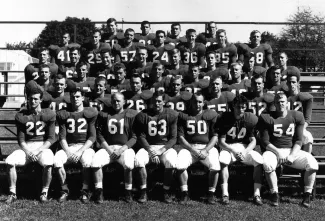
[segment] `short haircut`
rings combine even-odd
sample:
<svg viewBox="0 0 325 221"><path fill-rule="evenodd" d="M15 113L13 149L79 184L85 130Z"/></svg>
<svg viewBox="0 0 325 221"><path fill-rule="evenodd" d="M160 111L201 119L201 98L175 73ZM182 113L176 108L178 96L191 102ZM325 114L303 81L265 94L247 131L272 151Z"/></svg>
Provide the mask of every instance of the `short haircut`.
<svg viewBox="0 0 325 221"><path fill-rule="evenodd" d="M193 63L195 64L191 64L189 67L189 70L192 70L194 68L198 68L200 72L199 64L197 63Z"/></svg>
<svg viewBox="0 0 325 221"><path fill-rule="evenodd" d="M43 91L41 87L37 86L36 87L32 87L29 91L28 89L27 98L29 99L32 95L39 94L40 94L40 99L44 98L43 97Z"/></svg>
<svg viewBox="0 0 325 221"><path fill-rule="evenodd" d="M194 29L189 29L186 31L186 35L189 35L191 33L196 33L196 30Z"/></svg>
<svg viewBox="0 0 325 221"><path fill-rule="evenodd" d="M54 82L57 82L58 80L65 79L66 81L66 76L65 75L60 73L60 74L55 75L54 80Z"/></svg>
<svg viewBox="0 0 325 221"><path fill-rule="evenodd" d="M148 51L147 47L143 46L139 46L139 48L138 46L136 51L138 54L140 50L146 50L147 53Z"/></svg>
<svg viewBox="0 0 325 221"><path fill-rule="evenodd" d="M250 34L250 36L252 36L257 33L261 34L260 31L257 30L253 30Z"/></svg>
<svg viewBox="0 0 325 221"><path fill-rule="evenodd" d="M263 82L264 83L265 83L265 79L263 75L264 74L254 74L251 79L251 82L256 82L257 79L262 78Z"/></svg>
<svg viewBox="0 0 325 221"><path fill-rule="evenodd" d="M133 72L133 73L130 80L132 81L130 82L133 82L133 78L140 78L142 84L143 80L141 74Z"/></svg>
<svg viewBox="0 0 325 221"><path fill-rule="evenodd" d="M267 71L267 74L265 75L270 76L274 74L276 70L281 69L278 65L273 65L275 66L271 66Z"/></svg>
<svg viewBox="0 0 325 221"><path fill-rule="evenodd" d="M90 67L90 64L84 61L82 61L78 63L77 66L77 70L81 68L82 66L86 66L88 71L89 71Z"/></svg>
<svg viewBox="0 0 325 221"><path fill-rule="evenodd" d="M211 50L208 50L206 53L206 57L207 57L211 54L215 55L213 56L216 57L216 55L215 51Z"/></svg>
<svg viewBox="0 0 325 221"><path fill-rule="evenodd" d="M125 72L126 68L125 65L122 63L118 63L114 65L114 73L121 69L123 69Z"/></svg>
<svg viewBox="0 0 325 221"><path fill-rule="evenodd" d="M225 33L226 37L227 35L226 30L224 29L219 29L218 31L217 29L216 36L219 36L220 33Z"/></svg>
<svg viewBox="0 0 325 221"><path fill-rule="evenodd" d="M95 86L98 82L103 81L105 82L105 87L107 84L107 79L105 77L101 76L100 76L96 78L95 81Z"/></svg>
<svg viewBox="0 0 325 221"><path fill-rule="evenodd" d="M168 101L167 96L165 93L166 92L161 91L157 91L159 90L155 91L152 97L152 99L154 99L158 97L162 96L164 102L167 102Z"/></svg>
<svg viewBox="0 0 325 221"><path fill-rule="evenodd" d="M85 96L85 92L81 89L83 88L77 87L73 88L72 88L70 92L70 96L71 96L76 93L79 92L81 92L79 93L83 96Z"/></svg>
<svg viewBox="0 0 325 221"><path fill-rule="evenodd" d="M175 22L171 24L171 28L173 28L175 26L179 26L181 29L181 24L179 22Z"/></svg>
<svg viewBox="0 0 325 221"><path fill-rule="evenodd" d="M214 24L216 24L216 22L212 21L211 21L207 23L207 25ZM216 27L217 27L217 26L216 25Z"/></svg>
<svg viewBox="0 0 325 221"><path fill-rule="evenodd" d="M151 26L150 22L146 20L145 20L141 22L141 27L147 24L149 24L149 28Z"/></svg>
<svg viewBox="0 0 325 221"><path fill-rule="evenodd" d="M201 91L196 91L198 92L194 93L195 98L197 96L202 96L203 98L203 100L205 100L205 96L204 95Z"/></svg>
<svg viewBox="0 0 325 221"><path fill-rule="evenodd" d="M117 22L115 18L109 18L106 23L109 24L113 22L114 22L116 26L117 24Z"/></svg>
<svg viewBox="0 0 325 221"><path fill-rule="evenodd" d="M126 28L125 34L129 32L133 32L134 33L135 32L134 29L130 28L128 28L127 30Z"/></svg>
<svg viewBox="0 0 325 221"><path fill-rule="evenodd" d="M41 49L40 47L38 52L39 54L44 51L47 51L48 55L49 53L49 49L45 47L41 47Z"/></svg>
<svg viewBox="0 0 325 221"><path fill-rule="evenodd" d="M177 80L181 80L182 84L183 82L183 77L180 75L176 75L172 77L171 76L170 83L172 86L172 83L176 81Z"/></svg>
<svg viewBox="0 0 325 221"><path fill-rule="evenodd" d="M161 30L157 30L156 32L156 36L157 36L162 33L164 36L165 38L166 36L166 35L165 31Z"/></svg>
<svg viewBox="0 0 325 221"><path fill-rule="evenodd" d="M70 33L66 32L64 32L62 36L66 35L66 33L69 37L70 38L71 37Z"/></svg>
<svg viewBox="0 0 325 221"><path fill-rule="evenodd" d="M41 64L39 67L39 71L40 71L45 68L48 68L50 71L50 68L48 64Z"/></svg>
<svg viewBox="0 0 325 221"><path fill-rule="evenodd" d="M117 95L122 96L125 101L125 97L124 94L120 92L115 92L117 93L114 93L111 95L111 99L115 99Z"/></svg>
<svg viewBox="0 0 325 221"><path fill-rule="evenodd" d="M80 55L80 47L74 46L70 48L69 51L72 52L76 50L77 50L79 55Z"/></svg>
<svg viewBox="0 0 325 221"><path fill-rule="evenodd" d="M279 100L284 97L287 98L286 94L282 91L278 91L280 92L275 93L274 102L278 101Z"/></svg>
<svg viewBox="0 0 325 221"><path fill-rule="evenodd" d="M159 66L160 66L164 67L162 68L165 69L165 65L160 61L159 60L155 60L153 63L153 66L151 67L155 68Z"/></svg>
<svg viewBox="0 0 325 221"><path fill-rule="evenodd" d="M235 62L231 64L230 67L233 68L236 66L240 66L242 70L242 66L239 62Z"/></svg>
<svg viewBox="0 0 325 221"><path fill-rule="evenodd" d="M242 105L246 105L247 107L247 103L248 101L246 97L240 94L237 94L232 103L232 107L234 108L236 106Z"/></svg>
<svg viewBox="0 0 325 221"><path fill-rule="evenodd" d="M99 33L101 36L101 30L97 28L96 28L92 31L92 35L96 34L94 33Z"/></svg>
<svg viewBox="0 0 325 221"><path fill-rule="evenodd" d="M175 48L171 50L170 53L171 55L178 54L180 55L180 50L176 48Z"/></svg>

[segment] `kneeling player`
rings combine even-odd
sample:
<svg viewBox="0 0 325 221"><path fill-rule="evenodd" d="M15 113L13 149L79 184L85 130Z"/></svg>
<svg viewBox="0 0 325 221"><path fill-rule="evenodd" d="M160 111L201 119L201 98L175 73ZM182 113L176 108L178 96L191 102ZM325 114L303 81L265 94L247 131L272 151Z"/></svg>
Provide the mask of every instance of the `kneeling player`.
<svg viewBox="0 0 325 221"><path fill-rule="evenodd" d="M257 205L262 205L263 203L260 195L261 181L262 183L263 157L257 152L254 149L256 145L256 140L254 136L255 127L257 123L258 119L254 114L245 112L246 108L247 100L243 95L237 95L232 104L233 112L224 112L218 122L220 141L219 145L221 149L219 158L221 166L221 174L223 182L221 185L222 191L222 204L229 204L228 183L229 174L228 165L237 161L240 161L245 164L254 166L254 197L253 202Z"/></svg>
<svg viewBox="0 0 325 221"><path fill-rule="evenodd" d="M164 182L164 200L167 204L172 202L172 198L169 191L173 175L173 171L176 167L177 153L173 146L175 145L177 137L177 125L178 113L175 111L168 108L164 108L164 106L167 95L155 92L152 99L154 108L144 110L136 116L135 123L137 129L137 133L139 133L138 140L141 148L137 153L135 159L135 167L140 169L140 184L141 194L138 200L141 204L147 201L146 186L147 188L147 175L145 166L149 163L149 160L155 164L163 163L165 167Z"/></svg>
<svg viewBox="0 0 325 221"><path fill-rule="evenodd" d="M281 164L287 165L294 168L306 171L304 175L304 181L305 185L304 190L304 197L302 203L303 206L308 207L310 206L310 197L316 177L316 172L318 169L318 164L315 158L311 154L301 150L303 135L303 131L305 122L303 114L300 112L292 110L287 110L288 101L286 95L283 93L277 93L275 96L275 105L276 111L271 114L263 114L260 116L258 128L266 150L263 154L264 162L263 166L265 171L267 181L271 191L271 205L278 206L279 202L279 198L277 182L277 178L275 170Z"/></svg>
<svg viewBox="0 0 325 221"><path fill-rule="evenodd" d="M125 202L132 202L132 196L131 192L132 188L132 171L134 167L135 152L132 148L136 142L136 136L132 128L135 117L137 114L137 110L124 109L125 101L123 94L118 92L113 94L111 99L112 108L109 109L107 113L103 112L100 112L98 120L98 139L102 149L96 152L92 162L92 168L94 169L95 177L94 179L95 183L95 203L103 203L103 182L102 184L103 176L102 167L112 162L116 161L124 167L125 190Z"/></svg>
<svg viewBox="0 0 325 221"><path fill-rule="evenodd" d="M85 203L89 200L88 186L89 184L90 168L92 161L92 159L95 153L92 146L96 139L96 134L95 123L98 113L96 109L89 107L83 107L84 96L84 92L78 88L70 93L71 105L70 110L62 110L57 113L57 118L59 125L59 139L62 149L55 154L54 161L54 167L58 170L59 180L62 188L61 195L58 202L63 202L67 200L69 194L69 190L66 181L66 173L64 168L64 164L69 163L81 163L83 168L83 184L80 197L81 201Z"/></svg>
<svg viewBox="0 0 325 221"><path fill-rule="evenodd" d="M47 201L47 194L52 177L53 153L49 148L55 142L55 113L49 109L41 109L41 105L43 94L41 87L37 86L32 88L27 95L28 101L27 109L23 109L15 115L15 119L17 127L17 136L20 149L15 151L7 157L6 162L8 170L10 195L6 201L6 203L11 203L17 199L16 194L16 185L17 177L16 166L23 166L31 162L38 162L43 168L43 186L42 193L40 197L40 201L43 202Z"/></svg>
<svg viewBox="0 0 325 221"><path fill-rule="evenodd" d="M185 203L188 199L188 188L187 183L188 179L187 168L192 164L199 161L210 169L209 177L209 181L208 204L215 204L214 194L218 179L218 171L220 170L219 155L218 151L214 146L218 140L218 136L214 129L215 124L217 120L218 115L215 111L209 110L203 110L204 102L204 96L201 94L196 94L189 102L187 110L187 114L179 113L179 123L178 134L180 141L181 149L178 154L177 162L177 166L180 176L180 185L182 193L181 196L181 203Z"/></svg>

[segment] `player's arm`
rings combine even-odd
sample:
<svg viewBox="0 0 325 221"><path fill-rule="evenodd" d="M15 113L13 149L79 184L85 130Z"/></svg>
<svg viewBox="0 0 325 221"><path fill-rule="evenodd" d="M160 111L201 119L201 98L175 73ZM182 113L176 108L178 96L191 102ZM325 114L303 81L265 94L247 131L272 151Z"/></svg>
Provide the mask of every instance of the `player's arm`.
<svg viewBox="0 0 325 221"><path fill-rule="evenodd" d="M133 125L135 133L136 132L140 146L145 149L151 154L149 150L150 148L150 146L146 138L146 133L144 128L148 127L147 126L146 122L147 122L146 118L147 118L146 114L145 114L141 112L136 116L134 125Z"/></svg>
<svg viewBox="0 0 325 221"><path fill-rule="evenodd" d="M113 46L112 54L114 57L114 63L121 63L120 50L121 46L117 44Z"/></svg>
<svg viewBox="0 0 325 221"><path fill-rule="evenodd" d="M199 69L201 69L205 67L206 65L205 57L206 49L206 48L203 44L199 47L198 52L198 59Z"/></svg>
<svg viewBox="0 0 325 221"><path fill-rule="evenodd" d="M82 152L91 147L96 140L96 130L95 123L97 118L97 114L93 117L92 117L88 123L88 127L87 132L88 138L84 145L77 151Z"/></svg>
<svg viewBox="0 0 325 221"><path fill-rule="evenodd" d="M231 64L236 62L237 60L237 49L233 44L233 48L232 46L229 58L228 68L230 68Z"/></svg>
<svg viewBox="0 0 325 221"><path fill-rule="evenodd" d="M305 129L310 123L312 114L313 99L312 95L311 98L307 100L304 102L303 103L303 113L305 121L304 126Z"/></svg>
<svg viewBox="0 0 325 221"><path fill-rule="evenodd" d="M301 149L303 137L303 131L305 123L304 117L303 116L300 112L296 112L296 119L297 119L295 127L294 139L294 143L290 153L289 156L295 156L300 149Z"/></svg>
<svg viewBox="0 0 325 221"><path fill-rule="evenodd" d="M191 152L195 151L194 150L190 143L185 139L185 124L186 120L183 120L179 117L184 114L182 113L180 113L179 116L178 125L178 129L177 133L179 141L179 142L182 146L184 148L190 151Z"/></svg>
<svg viewBox="0 0 325 221"><path fill-rule="evenodd" d="M266 44L267 46L267 47L265 51L265 56L266 62L269 67L274 66L273 58L272 57L273 51L270 45Z"/></svg>
<svg viewBox="0 0 325 221"><path fill-rule="evenodd" d="M39 151L42 150L50 148L50 147L55 141L55 117L52 118L54 119L51 119L48 123L48 127L47 138L43 145L38 148Z"/></svg>
<svg viewBox="0 0 325 221"><path fill-rule="evenodd" d="M17 138L19 146L25 153L29 156L31 152L28 149L27 142L26 144L25 138L24 127L21 123L16 121L17 133Z"/></svg>
<svg viewBox="0 0 325 221"><path fill-rule="evenodd" d="M59 142L63 150L64 150L68 157L68 159L70 159L71 153L69 149L69 148L66 138L67 131L66 130L66 125L65 127L66 120L59 119L58 117L57 117L59 125Z"/></svg>
<svg viewBox="0 0 325 221"><path fill-rule="evenodd" d="M107 120L106 116L105 118L102 113L100 113L98 119L98 125L97 136L97 140L101 147L104 148L110 155L114 150L108 144L104 136L104 135L108 133L108 132L105 128Z"/></svg>
<svg viewBox="0 0 325 221"><path fill-rule="evenodd" d="M211 119L211 122L209 128L210 126L209 131L209 137L211 137L210 141L209 142L204 149L207 152L209 152L210 149L213 148L218 141L218 134L216 130L215 132L215 127L218 117L218 115L217 115Z"/></svg>
<svg viewBox="0 0 325 221"><path fill-rule="evenodd" d="M136 134L134 130L133 124L135 120L135 116L133 117L128 119L129 121L129 126L130 134L129 136L130 138L124 146L123 144L124 152L127 149L131 148L136 144L137 138Z"/></svg>
<svg viewBox="0 0 325 221"><path fill-rule="evenodd" d="M176 144L177 138L177 124L178 116L175 116L173 120L170 122L169 123L169 139L167 143L166 143L164 147L165 151L166 151L171 148Z"/></svg>
<svg viewBox="0 0 325 221"><path fill-rule="evenodd" d="M233 152L234 154L238 154L237 153L230 145L226 143L226 136L221 136L219 145L220 147L221 148L230 152Z"/></svg>

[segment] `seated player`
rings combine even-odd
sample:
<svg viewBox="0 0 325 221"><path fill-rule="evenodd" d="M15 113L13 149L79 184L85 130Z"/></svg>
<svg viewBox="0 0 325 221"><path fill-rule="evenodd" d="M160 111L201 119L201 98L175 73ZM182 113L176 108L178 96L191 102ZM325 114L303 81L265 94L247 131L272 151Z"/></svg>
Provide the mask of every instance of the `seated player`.
<svg viewBox="0 0 325 221"><path fill-rule="evenodd" d="M52 59L51 58L51 62L57 64L58 66L70 63L69 50L70 34L66 32L66 33L63 34L62 39L62 46L54 45L50 45L49 48L50 55Z"/></svg>
<svg viewBox="0 0 325 221"><path fill-rule="evenodd" d="M185 64L181 64L181 54L179 50L179 49L176 48L170 51L171 59L171 65L166 67L167 71L167 75L171 77L172 76L180 75L184 77L185 76L189 73L188 72L189 66Z"/></svg>
<svg viewBox="0 0 325 221"><path fill-rule="evenodd" d="M108 80L110 79L114 79L113 68L113 63L112 59L113 59L111 52L112 51L108 48L104 48L102 49L101 49L100 53L102 61L102 62L99 68L97 73L95 75L96 78L100 76L104 77Z"/></svg>
<svg viewBox="0 0 325 221"><path fill-rule="evenodd" d="M86 94L87 100L89 102L89 106L94 108L98 110L96 111L102 111L106 112L108 107L112 106L111 105L111 95L105 93L107 86L107 81L105 77L100 76L94 80L94 87L92 91L90 93Z"/></svg>
<svg viewBox="0 0 325 221"><path fill-rule="evenodd" d="M175 46L182 42L186 42L186 38L185 37L181 35L181 24L177 22L171 24L171 29L170 34L169 34L167 39L166 40L168 43L174 46Z"/></svg>
<svg viewBox="0 0 325 221"><path fill-rule="evenodd" d="M140 196L137 202L144 203L147 201L147 195L146 191L147 185L147 178L146 165L150 162L157 165L161 163L165 166L164 181L164 200L167 204L172 202L172 197L170 191L169 192L173 175L173 171L176 167L177 159L177 153L173 146L175 145L177 138L177 123L178 113L175 111L164 107L166 95L156 91L153 96L153 108L142 111L136 117L134 124L136 127L136 132L138 135L138 142L141 149L136 153L135 160L135 168L137 168L139 173Z"/></svg>
<svg viewBox="0 0 325 221"><path fill-rule="evenodd" d="M211 22L207 23L207 31L208 32L199 34L197 38L197 42L199 42L205 44L206 48L214 44L217 44L217 36L216 34L217 30L217 26L215 22L213 21L209 21Z"/></svg>
<svg viewBox="0 0 325 221"><path fill-rule="evenodd" d="M69 190L66 181L66 173L64 165L68 163L81 163L83 170L83 182L82 189L80 192L80 199L83 203L87 203L89 200L89 190L90 168L95 151L91 148L96 139L96 131L95 124L98 113L96 109L89 107L84 107L83 103L84 99L84 92L77 88L74 91L70 92L71 108L57 112L57 119L59 126L59 141L62 149L57 152L54 157L54 166L57 171L58 177L61 187L61 194L58 201L63 202L67 200L69 195Z"/></svg>
<svg viewBox="0 0 325 221"><path fill-rule="evenodd" d="M236 62L237 58L237 49L235 45L231 43L228 43L226 34L226 30L222 29L220 29L216 32L217 40L217 44L210 45L207 49L207 51L214 51L216 54L216 68L221 67L229 69L231 64Z"/></svg>
<svg viewBox="0 0 325 221"><path fill-rule="evenodd" d="M166 66L170 64L170 52L176 47L173 45L169 44L165 44L166 38L166 33L162 30L158 30L157 32L156 30L156 35L154 44L148 46L149 56L149 60L153 62L157 61L158 60L159 61Z"/></svg>
<svg viewBox="0 0 325 221"><path fill-rule="evenodd" d="M255 60L255 55L252 53L250 53L250 56L244 61L248 64L243 64L243 74L242 79L247 79L251 80L251 79L253 75Z"/></svg>
<svg viewBox="0 0 325 221"><path fill-rule="evenodd" d="M207 91L209 84L209 80L207 79L200 79L201 75L200 70L198 65L194 65L189 68L189 72L188 76L185 76L184 81L184 86L185 90L191 93L196 93L200 91L203 94L207 93Z"/></svg>
<svg viewBox="0 0 325 221"><path fill-rule="evenodd" d="M25 84L26 84L31 80L35 80L39 77L38 72L39 74L39 66L43 64L47 64L50 68L51 78L58 73L58 67L56 64L48 62L50 57L49 54L49 50L46 48L41 48L40 47L38 56L39 60L39 63L31 63L26 66L24 70L25 80Z"/></svg>
<svg viewBox="0 0 325 221"><path fill-rule="evenodd" d="M210 78L214 78L218 76L221 76L224 83L228 82L229 78L229 72L227 68L216 68L217 56L217 55L213 50L212 52L211 50L206 53L206 60L207 66L206 68L202 68L201 71L204 72L203 77L205 79L210 80Z"/></svg>
<svg viewBox="0 0 325 221"><path fill-rule="evenodd" d="M223 112L228 112L229 110L229 106L230 102L232 102L235 97L235 94L228 91L222 91L223 85L222 77L218 76L215 78L211 79L210 83L209 92L209 99L206 103L207 108L210 109L215 110L219 115Z"/></svg>
<svg viewBox="0 0 325 221"><path fill-rule="evenodd" d="M19 147L21 149L16 150L7 157L5 161L7 166L10 193L6 201L9 204L13 202L17 199L16 192L16 187L17 177L16 166L23 166L32 162L40 164L43 168L42 183L42 192L40 196L40 201L45 203L48 199L48 191L52 177L53 153L50 147L55 141L55 113L49 109L42 109L41 104L43 96L43 90L38 86L36 86L27 93L28 103L27 108L25 108L16 114L15 119L17 130L17 136Z"/></svg>
<svg viewBox="0 0 325 221"><path fill-rule="evenodd" d="M199 93L194 95L193 95L187 107L186 114L180 113L178 121L178 134L181 149L178 153L177 162L177 168L179 173L181 193L181 203L185 203L188 199L188 184L187 186L188 177L187 168L192 164L199 161L209 169L209 175L208 204L216 204L214 194L218 180L218 173L220 169L220 164L218 160L219 156L218 150L214 147L218 140L218 135L214 128L217 121L218 114L211 110L203 110L204 102L204 96Z"/></svg>
<svg viewBox="0 0 325 221"><path fill-rule="evenodd" d="M219 146L221 150L219 159L221 166L221 170L222 182L221 186L222 192L222 198L221 202L224 204L229 204L228 182L229 176L228 166L234 162L239 161L245 164L254 166L254 171L253 175L254 183L254 196L253 200L254 204L259 205L263 204L260 194L261 185L262 183L263 161L261 154L254 150L256 143L255 135L254 134L256 125L258 121L257 117L251 113L245 112L246 108L247 100L243 95L237 95L232 103L232 112L224 112L218 122L219 136L220 141Z"/></svg>
<svg viewBox="0 0 325 221"><path fill-rule="evenodd" d="M243 92L247 92L251 86L251 84L250 80L246 79L242 79L242 66L238 63L233 63L232 65L231 63L230 73L233 81L229 82L229 86L227 88L228 91L230 91L235 94L237 93L241 94Z"/></svg>
<svg viewBox="0 0 325 221"><path fill-rule="evenodd" d="M281 80L282 78L281 70L279 66L276 65L271 67L267 70L266 77L266 88L267 88L269 93L278 93L278 91L287 91L288 89L286 82Z"/></svg>
<svg viewBox="0 0 325 221"><path fill-rule="evenodd" d="M195 30L193 29L187 29L186 34L187 42L178 44L176 47L180 50L181 58L183 64L189 65L194 64L198 64L200 68L206 67L205 66L205 58L204 60L206 50L205 46L201 43L199 43L195 41L197 36Z"/></svg>
<svg viewBox="0 0 325 221"><path fill-rule="evenodd" d="M305 170L304 177L304 195L302 203L303 207L310 207L310 198L316 177L316 172L318 169L318 164L315 158L310 153L301 150L303 138L303 130L305 122L304 117L302 113L294 110L287 110L288 101L286 95L281 92L276 94L275 95L275 105L276 111L270 114L262 114L259 119L258 128L259 131L266 150L263 154L265 175L271 192L271 205L275 206L279 206L279 197L277 181L276 168L282 164L296 169Z"/></svg>
<svg viewBox="0 0 325 221"><path fill-rule="evenodd" d="M123 166L124 170L125 192L125 202L132 202L132 171L134 167L135 153L132 148L135 144L137 139L136 135L133 129L133 123L137 112L129 109L124 109L125 101L123 94L118 92L112 95L112 107L106 112L100 112L98 119L98 142L100 143L101 149L96 152L92 161L92 166L94 173L95 190L94 199L96 203L103 203L103 176L102 167L116 161Z"/></svg>
<svg viewBox="0 0 325 221"><path fill-rule="evenodd" d="M101 41L106 43L110 45L110 46L112 49L114 45L117 44L124 39L124 36L123 31L117 29L118 24L115 18L109 18L106 23L107 25L108 32L107 33L103 33L101 37Z"/></svg>
<svg viewBox="0 0 325 221"><path fill-rule="evenodd" d="M137 42L139 42L146 46L152 44L154 39L155 39L155 35L154 33L150 33L151 28L150 26L150 22L148 21L142 21L141 24L141 34L135 34L134 40Z"/></svg>
<svg viewBox="0 0 325 221"><path fill-rule="evenodd" d="M293 66L289 66L286 70L287 74L287 80L288 92L286 93L288 97L288 102L289 106L288 106L290 110L294 110L302 112L304 117L305 121L303 132L303 136L302 149L310 153L312 152L313 137L311 133L307 130L307 128L310 123L312 114L313 100L313 96L307 92L300 92L300 73L299 69Z"/></svg>
<svg viewBox="0 0 325 221"><path fill-rule="evenodd" d="M130 83L129 79L126 79L126 68L124 64L123 63L119 63L114 65L114 79L110 79L109 82L109 84L108 93L112 94L116 92L130 91L131 89Z"/></svg>

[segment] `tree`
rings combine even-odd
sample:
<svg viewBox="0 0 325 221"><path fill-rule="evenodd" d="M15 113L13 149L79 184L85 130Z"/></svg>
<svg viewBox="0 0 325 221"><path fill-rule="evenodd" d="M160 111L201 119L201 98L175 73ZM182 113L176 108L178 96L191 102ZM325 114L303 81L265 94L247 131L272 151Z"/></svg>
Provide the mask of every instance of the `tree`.
<svg viewBox="0 0 325 221"><path fill-rule="evenodd" d="M320 25L319 23L324 23L325 17L320 14L316 16L310 8L303 8L302 10L298 10L295 14L289 17L288 22L293 23L286 26L281 32L278 44L280 48L286 48L291 50L285 50L287 53L290 60L290 65L294 65L299 67L303 67L306 72L307 67L314 67L324 66L324 62L325 36L325 24ZM315 49L318 51L308 50L296 50L299 49Z"/></svg>

